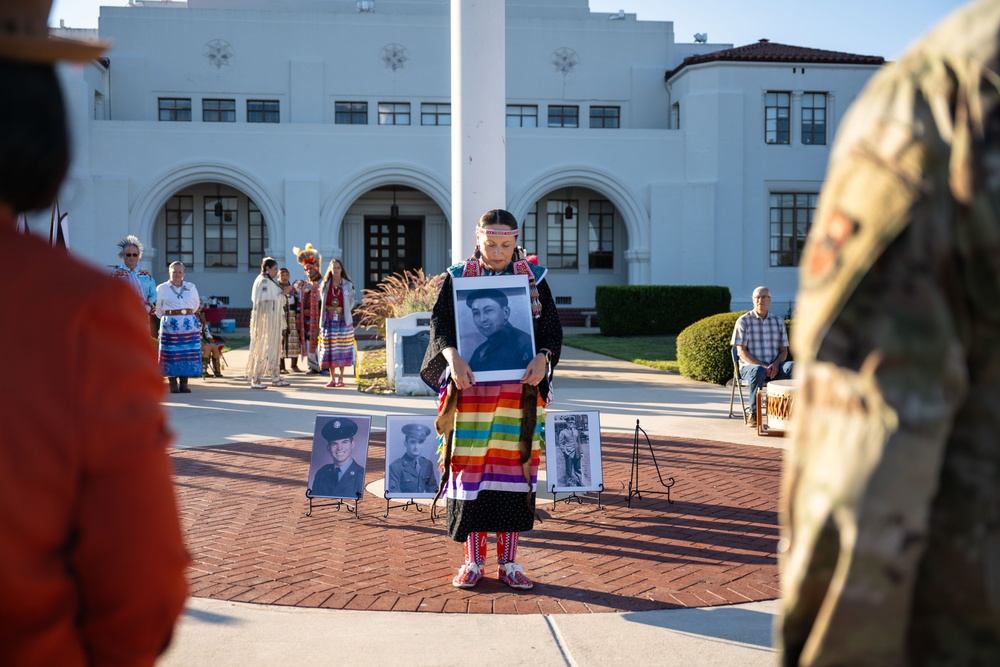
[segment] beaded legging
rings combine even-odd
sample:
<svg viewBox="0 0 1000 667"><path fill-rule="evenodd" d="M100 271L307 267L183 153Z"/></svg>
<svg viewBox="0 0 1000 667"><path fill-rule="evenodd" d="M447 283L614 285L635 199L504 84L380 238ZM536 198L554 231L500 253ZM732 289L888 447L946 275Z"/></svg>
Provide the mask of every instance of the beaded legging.
<svg viewBox="0 0 1000 667"><path fill-rule="evenodd" d="M464 544L465 558L466 563L481 565L485 563L487 551L487 532L470 532ZM519 532L497 532L497 559L499 565L515 562L519 536Z"/></svg>

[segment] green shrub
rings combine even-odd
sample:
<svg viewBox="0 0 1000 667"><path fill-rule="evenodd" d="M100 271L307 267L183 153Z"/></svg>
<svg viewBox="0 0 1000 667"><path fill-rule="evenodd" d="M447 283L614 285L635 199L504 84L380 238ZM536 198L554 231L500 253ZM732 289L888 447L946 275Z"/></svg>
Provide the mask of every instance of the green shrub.
<svg viewBox="0 0 1000 667"><path fill-rule="evenodd" d="M597 286L595 294L596 310L602 335L611 336L646 335L675 335L689 325L707 316L728 311L730 307L731 294L728 287L720 286L623 285Z"/></svg>
<svg viewBox="0 0 1000 667"><path fill-rule="evenodd" d="M684 329L677 337L677 357L681 375L692 379L724 385L733 377L733 371L730 344L736 320L747 311L737 311L717 314L698 321Z"/></svg>

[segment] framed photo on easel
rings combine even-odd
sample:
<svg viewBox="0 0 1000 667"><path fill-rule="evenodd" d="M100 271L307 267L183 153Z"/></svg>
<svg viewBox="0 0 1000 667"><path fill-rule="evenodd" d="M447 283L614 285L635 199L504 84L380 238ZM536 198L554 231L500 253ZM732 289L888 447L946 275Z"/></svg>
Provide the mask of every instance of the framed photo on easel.
<svg viewBox="0 0 1000 667"><path fill-rule="evenodd" d="M603 491L603 479L600 434L599 412L548 412L546 416L546 489L553 493L560 492L574 492Z"/></svg>
<svg viewBox="0 0 1000 667"><path fill-rule="evenodd" d="M477 381L495 381L520 380L535 353L534 329L532 321L529 283L526 275L453 278L456 325L459 353L468 363Z"/></svg>
<svg viewBox="0 0 1000 667"><path fill-rule="evenodd" d="M385 498L433 498L436 493L440 477L436 452L437 448L437 439L434 426L435 416L401 415L387 415L386 420L386 453Z"/></svg>
<svg viewBox="0 0 1000 667"><path fill-rule="evenodd" d="M360 501L364 493L365 468L371 428L371 416L316 415L316 419L308 482L308 496L313 497L340 498Z"/></svg>

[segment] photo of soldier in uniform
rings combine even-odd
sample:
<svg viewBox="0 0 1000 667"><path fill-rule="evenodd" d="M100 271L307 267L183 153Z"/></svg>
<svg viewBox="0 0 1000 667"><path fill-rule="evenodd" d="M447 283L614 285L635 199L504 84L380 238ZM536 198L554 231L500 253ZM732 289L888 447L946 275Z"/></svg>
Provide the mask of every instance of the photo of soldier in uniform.
<svg viewBox="0 0 1000 667"><path fill-rule="evenodd" d="M546 486L551 489L571 491L599 490L603 483L601 467L599 413L595 412L575 413L564 413L548 412L546 419Z"/></svg>
<svg viewBox="0 0 1000 667"><path fill-rule="evenodd" d="M370 417L317 415L310 468L308 487L312 496L360 500L364 492L365 468L370 430Z"/></svg>
<svg viewBox="0 0 1000 667"><path fill-rule="evenodd" d="M436 455L437 439L434 429L434 416L425 416L402 415L404 416L386 416L386 460L385 497L432 498L437 491L440 474Z"/></svg>
<svg viewBox="0 0 1000 667"><path fill-rule="evenodd" d="M535 348L527 276L496 276L487 278L464 278L454 279L459 354L467 361L478 381L513 380L519 379L536 353ZM469 289L469 285L474 285L477 289Z"/></svg>

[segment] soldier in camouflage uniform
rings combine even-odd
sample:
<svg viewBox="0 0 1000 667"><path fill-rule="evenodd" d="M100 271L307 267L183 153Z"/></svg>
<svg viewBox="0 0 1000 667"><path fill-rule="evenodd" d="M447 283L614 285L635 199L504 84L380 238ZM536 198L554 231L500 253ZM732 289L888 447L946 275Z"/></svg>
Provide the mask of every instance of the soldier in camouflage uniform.
<svg viewBox="0 0 1000 667"><path fill-rule="evenodd" d="M778 632L784 665L1000 665L1000 62L1000 1L974 3L953 15L898 62L875 76L842 124L803 259L792 344L803 384L796 398L794 437L788 453L782 498L782 539L779 549L783 594Z"/></svg>

